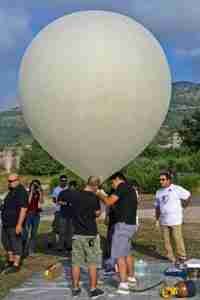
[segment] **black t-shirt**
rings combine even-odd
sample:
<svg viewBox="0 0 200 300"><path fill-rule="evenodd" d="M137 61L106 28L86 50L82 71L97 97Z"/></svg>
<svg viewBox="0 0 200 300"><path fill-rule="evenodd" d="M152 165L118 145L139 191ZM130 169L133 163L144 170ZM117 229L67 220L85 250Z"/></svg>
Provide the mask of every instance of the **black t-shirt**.
<svg viewBox="0 0 200 300"><path fill-rule="evenodd" d="M58 202L60 201L64 202L64 206L63 204L60 204L60 213L63 218L71 218L72 216L72 206L73 200L76 196L77 192L69 189L64 189L66 190L61 191L58 196Z"/></svg>
<svg viewBox="0 0 200 300"><path fill-rule="evenodd" d="M73 199L72 207L73 213L72 220L73 222L74 234L83 235L97 235L96 215L95 214L96 211L100 210L100 205L98 197L92 192L88 191L82 191L80 192L76 192L76 196Z"/></svg>
<svg viewBox="0 0 200 300"><path fill-rule="evenodd" d="M18 186L10 190L6 196L4 200L3 208L2 213L2 222L3 226L8 227L15 227L17 224L21 208L27 208L28 206L28 194L23 185L19 184Z"/></svg>
<svg viewBox="0 0 200 300"><path fill-rule="evenodd" d="M124 222L127 224L134 225L136 224L137 204L137 195L135 190L132 186L127 183L121 183L113 193L113 195L118 196L118 200L115 204L114 208L116 220L118 222Z"/></svg>

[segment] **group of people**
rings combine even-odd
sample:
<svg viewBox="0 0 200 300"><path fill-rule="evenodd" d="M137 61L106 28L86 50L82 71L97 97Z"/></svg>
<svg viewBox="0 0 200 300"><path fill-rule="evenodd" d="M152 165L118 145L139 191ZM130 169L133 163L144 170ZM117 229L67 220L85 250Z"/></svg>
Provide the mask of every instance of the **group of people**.
<svg viewBox="0 0 200 300"><path fill-rule="evenodd" d="M78 190L75 182L67 183L67 179L65 175L60 176L60 185L53 190L53 199L56 209L53 224L53 231L58 241L58 249L71 251L72 285L72 295L77 296L81 294L80 278L81 276L81 267L87 265L88 269L90 290L89 293L91 298L95 298L101 295L105 292L97 287L98 277L98 267L100 266L102 253L100 242L100 238L97 228L97 219L101 213L101 202L109 209L110 222L108 226L109 256L108 260L111 268L119 274L119 284L117 292L121 294L129 294L131 288L136 284L137 280L134 273L134 259L132 251L132 240L137 230L137 218L138 196L137 191L121 172L117 172L110 177L112 189L110 193L106 194L101 188L101 183L99 178L94 176L89 177L87 182L83 189ZM40 184L32 183L28 193L20 183L18 175L14 174L9 176L8 181L9 191L4 201L2 212L2 242L7 253L8 257L8 264L12 264L15 271L19 269L21 256L23 249L23 243L25 240L25 249L34 249L35 245L27 236L27 232L32 228L33 232L37 232L37 227L39 223L39 213L43 199L43 194ZM172 179L169 172L162 172L159 177L161 188L156 192L155 201L155 214L156 226L160 225L162 229L166 253L166 257L172 262L178 264L183 262L187 259L183 236L182 235L183 209L190 203L191 197L190 192L183 188L172 183ZM172 238L175 243L175 252L173 251L172 242ZM36 211L38 211L37 217L33 217ZM33 196L36 190L38 195Z"/></svg>

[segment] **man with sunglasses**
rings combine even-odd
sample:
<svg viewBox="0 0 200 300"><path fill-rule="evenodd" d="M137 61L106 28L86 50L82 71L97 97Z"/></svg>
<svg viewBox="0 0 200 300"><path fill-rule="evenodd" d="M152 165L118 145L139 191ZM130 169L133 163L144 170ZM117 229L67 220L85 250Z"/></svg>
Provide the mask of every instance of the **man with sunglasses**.
<svg viewBox="0 0 200 300"><path fill-rule="evenodd" d="M20 182L20 180L17 174L11 174L8 178L8 192L4 200L4 204L3 204L1 216L2 220L2 232L1 237L3 246L6 251L7 257L7 263L5 267L10 267L8 269L8 273L15 272L19 271L20 267L22 252L23 251L22 246L22 237L23 225L26 215L28 204L28 194L24 187Z"/></svg>
<svg viewBox="0 0 200 300"><path fill-rule="evenodd" d="M170 261L179 265L186 260L186 253L182 231L183 213L183 209L190 203L191 197L191 193L187 190L180 186L176 185L172 183L172 175L168 172L161 172L159 177L160 183L161 188L156 192L155 199L155 210L156 220L157 224L160 223L163 235L165 251L166 251L166 256ZM172 238L175 246L175 254L172 247L172 246Z"/></svg>
<svg viewBox="0 0 200 300"><path fill-rule="evenodd" d="M65 225L63 221L63 219L61 215L61 206L59 202L58 203L58 198L61 192L67 189L68 189L68 181L67 176L63 174L64 175L60 175L59 180L59 185L54 188L53 190L52 197L54 205L55 210L54 215L54 219L52 225L53 232L52 230L53 238L53 244L56 244L57 240L58 242L57 250L62 252L63 250L64 252L65 248L64 246L66 241L66 237L65 232L66 232Z"/></svg>

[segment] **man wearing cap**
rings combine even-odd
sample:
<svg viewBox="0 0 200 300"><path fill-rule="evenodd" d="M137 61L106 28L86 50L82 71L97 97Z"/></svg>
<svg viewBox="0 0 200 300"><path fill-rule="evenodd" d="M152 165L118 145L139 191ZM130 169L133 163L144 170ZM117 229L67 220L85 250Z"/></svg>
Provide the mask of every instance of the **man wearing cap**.
<svg viewBox="0 0 200 300"><path fill-rule="evenodd" d="M2 219L2 243L7 255L7 266L11 266L10 267L7 272L15 272L19 271L20 267L22 252L23 251L22 246L22 235L23 225L26 215L28 204L28 194L24 187L20 182L20 180L17 174L11 174L8 178L8 188L9 190L4 200L4 204L3 204L1 217Z"/></svg>

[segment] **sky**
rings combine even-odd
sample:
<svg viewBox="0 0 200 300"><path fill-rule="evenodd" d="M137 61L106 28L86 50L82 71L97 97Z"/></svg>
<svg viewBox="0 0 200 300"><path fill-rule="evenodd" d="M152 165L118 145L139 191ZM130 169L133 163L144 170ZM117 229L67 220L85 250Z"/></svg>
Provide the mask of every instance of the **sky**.
<svg viewBox="0 0 200 300"><path fill-rule="evenodd" d="M200 0L99 0L0 0L0 67L0 110L5 110L14 107L19 104L17 98L18 75L21 60L27 47L40 30L59 17L76 11L87 10L107 10L124 14L131 17L149 29L159 41L166 54L171 71L173 81L190 81L200 83Z"/></svg>

